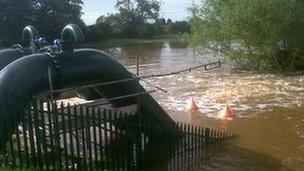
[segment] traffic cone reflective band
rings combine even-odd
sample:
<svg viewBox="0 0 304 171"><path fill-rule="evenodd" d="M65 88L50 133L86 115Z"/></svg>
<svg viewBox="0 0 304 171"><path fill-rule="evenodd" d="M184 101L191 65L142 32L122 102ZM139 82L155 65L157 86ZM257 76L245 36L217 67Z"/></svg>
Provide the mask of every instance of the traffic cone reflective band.
<svg viewBox="0 0 304 171"><path fill-rule="evenodd" d="M187 105L186 109L189 110L198 110L199 109L196 103L193 98L191 100Z"/></svg>
<svg viewBox="0 0 304 171"><path fill-rule="evenodd" d="M226 118L232 118L233 116L233 111L231 107L230 107L227 103L221 113L221 117Z"/></svg>

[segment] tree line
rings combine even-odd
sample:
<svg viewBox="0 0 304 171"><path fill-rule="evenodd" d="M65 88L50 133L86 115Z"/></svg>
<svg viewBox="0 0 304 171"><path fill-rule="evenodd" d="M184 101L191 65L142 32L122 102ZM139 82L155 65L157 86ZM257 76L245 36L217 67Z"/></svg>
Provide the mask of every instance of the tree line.
<svg viewBox="0 0 304 171"><path fill-rule="evenodd" d="M100 16L94 25L86 26L81 17L83 15L82 10L83 3L82 0L0 0L0 44L5 45L10 45L21 41L21 31L24 26L29 25L34 25L47 40L52 40L60 37L60 31L67 23L74 23L80 26L85 33L88 41L102 41L113 38L154 38L163 34L174 34L190 32L190 24L185 21L181 21L173 22L169 19L160 18L159 15L161 4L159 0L118 0L115 6L118 10L118 12L114 14L109 14L106 16Z"/></svg>
<svg viewBox="0 0 304 171"><path fill-rule="evenodd" d="M74 23L79 25L80 27L85 28L85 24L81 19L82 11L81 13L83 1L81 0L0 0L0 40L2 44L9 45L16 43L21 41L21 31L23 27L30 24L35 26L43 36L47 39L51 40L59 37L60 31L67 23Z"/></svg>
<svg viewBox="0 0 304 171"><path fill-rule="evenodd" d="M241 69L266 70L295 71L304 69L304 2L301 0L244 0L240 1L234 0L205 0L200 4L190 8L192 15L190 20L191 24L192 32L190 36L190 41L193 47L205 52L211 50L216 51L234 63L236 67Z"/></svg>
<svg viewBox="0 0 304 171"><path fill-rule="evenodd" d="M159 15L161 3L157 0L118 0L115 6L118 10L118 12L114 14L109 14L105 16L100 16L96 21L96 23L88 27L87 30L88 39L91 41L95 41L106 40L112 38L154 38L164 34L169 34L190 33L190 24L185 21L178 21L174 22L170 19L159 18Z"/></svg>

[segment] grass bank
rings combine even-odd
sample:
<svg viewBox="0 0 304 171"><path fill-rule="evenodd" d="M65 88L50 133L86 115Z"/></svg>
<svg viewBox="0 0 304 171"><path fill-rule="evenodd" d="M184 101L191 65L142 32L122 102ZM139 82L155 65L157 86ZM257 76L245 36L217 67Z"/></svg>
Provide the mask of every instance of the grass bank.
<svg viewBox="0 0 304 171"><path fill-rule="evenodd" d="M134 39L126 38L114 39L110 39L105 41L95 42L87 42L80 45L82 47L93 47L91 48L98 47L110 47L125 46L129 46L143 44L163 43L168 42L179 42L180 40L178 35L166 35L158 37L151 39Z"/></svg>

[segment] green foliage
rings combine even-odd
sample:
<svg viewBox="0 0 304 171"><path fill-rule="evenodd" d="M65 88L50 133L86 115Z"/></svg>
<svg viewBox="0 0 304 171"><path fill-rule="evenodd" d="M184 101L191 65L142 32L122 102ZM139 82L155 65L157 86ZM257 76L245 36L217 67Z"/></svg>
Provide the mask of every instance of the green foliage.
<svg viewBox="0 0 304 171"><path fill-rule="evenodd" d="M173 23L170 23L168 26L169 31L168 29L168 31L173 34L189 33L190 33L191 28L189 23L185 21L177 21Z"/></svg>
<svg viewBox="0 0 304 171"><path fill-rule="evenodd" d="M11 43L16 41L17 37L21 37L21 31L22 27L31 21L32 15L30 4L28 0L21 1L19 0L0 0L0 36L2 39L4 43Z"/></svg>
<svg viewBox="0 0 304 171"><path fill-rule="evenodd" d="M192 28L190 37L190 41L193 46L205 51L211 50L220 52L225 56L229 57L236 65L248 69L279 69L283 71L300 70L304 69L304 2L300 0L245 0L203 0L202 6L193 6L190 10L192 13L190 21Z"/></svg>
<svg viewBox="0 0 304 171"><path fill-rule="evenodd" d="M142 39L149 39L158 37L164 34L175 33L173 34L180 33L189 32L190 30L189 24L186 22L173 22L169 19L159 18L159 12L161 3L157 0L118 0L115 6L119 12L115 14L110 14L106 16L100 16L94 25L88 27L87 32L88 40L93 42L109 40L110 39L124 38L135 39L133 38Z"/></svg>
<svg viewBox="0 0 304 171"><path fill-rule="evenodd" d="M149 32L150 30L149 26L145 25L149 21L151 22L157 20L159 16L160 6L160 2L157 0L117 0L117 2L115 6L119 11L120 17L122 20L121 24L122 34L130 38L131 37L141 37L142 34L140 34L141 30L145 30L145 31Z"/></svg>
<svg viewBox="0 0 304 171"><path fill-rule="evenodd" d="M81 11L82 0L0 0L0 36L3 40L5 44L11 44L15 43L20 42L21 35L21 31L23 27L29 24L35 25L40 31L41 35L46 36L50 40L54 39L59 37L60 31L66 24L73 22L83 27L85 26L83 22L80 18L82 14Z"/></svg>
<svg viewBox="0 0 304 171"><path fill-rule="evenodd" d="M159 15L160 7L160 1L158 0L117 0L117 2L115 6L120 12L120 14L124 17L125 17L126 22L132 22L133 20L137 20L137 22L141 22L143 23L148 21L146 20L154 20L158 19Z"/></svg>
<svg viewBox="0 0 304 171"><path fill-rule="evenodd" d="M82 0L36 0L36 4L37 3L41 4L34 11L34 15L35 19L33 23L38 29L41 33L41 35L46 36L47 39L52 40L55 38L59 38L61 29L67 24L70 23L74 23L78 25L83 28L85 28L85 23L81 20Z"/></svg>

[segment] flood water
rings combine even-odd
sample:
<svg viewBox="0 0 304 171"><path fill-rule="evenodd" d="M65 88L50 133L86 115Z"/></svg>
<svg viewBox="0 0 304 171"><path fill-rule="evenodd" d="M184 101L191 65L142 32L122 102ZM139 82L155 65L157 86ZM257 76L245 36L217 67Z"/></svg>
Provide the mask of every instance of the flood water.
<svg viewBox="0 0 304 171"><path fill-rule="evenodd" d="M152 95L168 112L174 120L213 128L218 130L238 133L240 137L230 143L224 148L218 151L206 161L199 163L195 170L304 170L304 75L285 76L268 74L257 74L250 72L241 72L233 70L226 64L221 68L208 71L201 69L186 73L164 77L147 79L147 81L168 91L168 93L158 92ZM136 68L134 67L135 59L139 57L140 69L140 75L145 75L166 73L195 66L204 63L213 62L219 58L210 55L200 55L196 53L191 49L181 45L165 43L166 44L150 44L108 48L96 47L114 56L132 72L136 73ZM234 114L233 119L221 119L217 116L224 107L228 103L233 109ZM198 102L199 112L186 112L186 105L191 98ZM142 84L148 89L154 88L144 83ZM154 170L162 170L160 167Z"/></svg>

